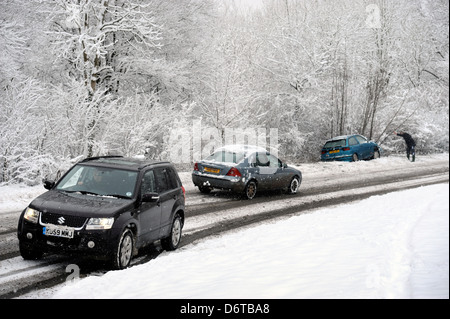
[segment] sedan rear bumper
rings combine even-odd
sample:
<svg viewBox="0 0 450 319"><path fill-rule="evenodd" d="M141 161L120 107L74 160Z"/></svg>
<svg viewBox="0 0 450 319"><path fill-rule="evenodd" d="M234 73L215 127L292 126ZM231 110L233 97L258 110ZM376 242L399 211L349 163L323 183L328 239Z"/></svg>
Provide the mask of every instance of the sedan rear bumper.
<svg viewBox="0 0 450 319"><path fill-rule="evenodd" d="M242 177L224 176L215 176L211 174L205 174L195 171L192 174L192 180L195 186L202 188L212 188L225 189L230 190L234 192L243 192L246 185L244 180Z"/></svg>

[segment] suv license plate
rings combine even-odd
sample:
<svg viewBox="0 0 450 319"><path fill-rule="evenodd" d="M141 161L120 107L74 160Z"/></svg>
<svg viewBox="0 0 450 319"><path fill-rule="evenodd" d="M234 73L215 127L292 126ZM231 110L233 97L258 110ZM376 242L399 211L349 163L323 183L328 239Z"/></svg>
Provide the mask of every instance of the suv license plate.
<svg viewBox="0 0 450 319"><path fill-rule="evenodd" d="M67 238L73 238L74 236L74 230L71 228L65 227L51 226L47 226L43 228L43 234L47 236L51 236Z"/></svg>

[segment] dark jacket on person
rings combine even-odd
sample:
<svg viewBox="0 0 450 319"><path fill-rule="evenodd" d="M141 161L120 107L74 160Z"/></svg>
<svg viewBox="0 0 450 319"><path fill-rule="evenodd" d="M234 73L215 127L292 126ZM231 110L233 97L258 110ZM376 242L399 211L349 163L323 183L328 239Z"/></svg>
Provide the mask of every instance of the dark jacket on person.
<svg viewBox="0 0 450 319"><path fill-rule="evenodd" d="M408 147L409 148L410 148L417 145L416 144L414 140L410 134L403 132L399 133L397 133L397 135L403 137Z"/></svg>

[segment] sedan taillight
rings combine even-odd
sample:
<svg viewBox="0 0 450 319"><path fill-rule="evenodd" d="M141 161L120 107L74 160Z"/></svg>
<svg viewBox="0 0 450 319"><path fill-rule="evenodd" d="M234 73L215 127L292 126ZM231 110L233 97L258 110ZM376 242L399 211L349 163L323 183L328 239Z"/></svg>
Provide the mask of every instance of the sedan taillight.
<svg viewBox="0 0 450 319"><path fill-rule="evenodd" d="M232 167L228 172L226 175L229 176L237 177L241 177L242 176L238 169L234 167Z"/></svg>
<svg viewBox="0 0 450 319"><path fill-rule="evenodd" d="M194 171L199 171L198 164L199 163L195 163L194 166Z"/></svg>

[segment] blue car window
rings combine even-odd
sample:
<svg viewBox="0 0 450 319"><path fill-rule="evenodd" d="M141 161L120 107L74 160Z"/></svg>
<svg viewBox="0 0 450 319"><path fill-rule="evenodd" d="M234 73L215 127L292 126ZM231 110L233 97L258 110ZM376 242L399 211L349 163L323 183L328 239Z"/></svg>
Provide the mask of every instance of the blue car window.
<svg viewBox="0 0 450 319"><path fill-rule="evenodd" d="M367 143L367 141L364 137L360 136L356 136L356 139L360 142L358 143L364 144L362 143Z"/></svg>
<svg viewBox="0 0 450 319"><path fill-rule="evenodd" d="M346 141L345 139L341 139L339 140L334 140L326 142L326 145L325 143L324 148L328 148L343 147L346 145Z"/></svg>
<svg viewBox="0 0 450 319"><path fill-rule="evenodd" d="M358 142L356 138L355 137L351 137L350 139L349 137L349 146L359 145L358 144Z"/></svg>

